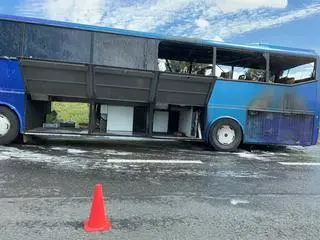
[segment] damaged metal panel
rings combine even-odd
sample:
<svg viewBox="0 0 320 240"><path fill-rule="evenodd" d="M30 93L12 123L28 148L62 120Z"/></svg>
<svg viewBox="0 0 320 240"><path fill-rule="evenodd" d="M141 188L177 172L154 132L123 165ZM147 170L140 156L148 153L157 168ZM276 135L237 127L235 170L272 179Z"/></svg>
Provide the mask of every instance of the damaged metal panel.
<svg viewBox="0 0 320 240"><path fill-rule="evenodd" d="M246 136L247 142L264 143L276 144L297 145L311 145L312 143L313 126L314 116L305 114L282 113L258 111L248 111L247 119L246 124Z"/></svg>
<svg viewBox="0 0 320 240"><path fill-rule="evenodd" d="M258 99L258 95L249 105L249 109L247 117L247 140L249 141L266 143L285 144L312 145L314 119L315 115L316 104L314 99L315 93L315 83L306 83L308 84L283 86L272 86L261 94L262 98ZM261 111L250 111L258 108ZM263 101L266 105L262 106Z"/></svg>
<svg viewBox="0 0 320 240"><path fill-rule="evenodd" d="M158 40L151 39L147 39L145 46L145 69L148 70L158 70L158 53L159 45L160 41Z"/></svg>
<svg viewBox="0 0 320 240"><path fill-rule="evenodd" d="M314 97L316 93L315 90L316 83L306 83L308 84L283 86L271 85L263 91L261 95L254 97L248 107L248 112L246 124L247 141L254 142L281 144L312 145L313 129L316 105Z"/></svg>
<svg viewBox="0 0 320 240"><path fill-rule="evenodd" d="M307 110L307 106L303 100L304 99L299 98L299 96L292 90L294 90L292 87L291 89L287 89L289 90L284 92L283 93L280 100L280 109L281 109L285 112L297 112L301 111L302 112L306 112Z"/></svg>
<svg viewBox="0 0 320 240"><path fill-rule="evenodd" d="M204 106L214 78L210 77L191 76L176 74L160 73L156 71L149 71L90 65L63 63L59 62L35 60L27 59L21 59L21 63L22 71L27 91L33 99L39 99L39 96L45 96L41 99L47 100L51 97L64 97L88 100L89 99L94 99L98 101L114 101L144 103L160 103L193 106Z"/></svg>
<svg viewBox="0 0 320 240"><path fill-rule="evenodd" d="M191 106L205 106L208 93L210 92L210 88L215 78L211 77L193 76L177 74L161 73L159 79L158 94L157 92L156 102L170 104L184 105Z"/></svg>
<svg viewBox="0 0 320 240"><path fill-rule="evenodd" d="M82 63L92 63L98 65L102 65L147 70L157 70L157 64L159 40L154 39L96 32L67 28L7 21L0 20L0 35L1 39L0 46L0 56L18 57L21 56L45 60L54 60L63 62Z"/></svg>
<svg viewBox="0 0 320 240"><path fill-rule="evenodd" d="M23 36L23 24L21 23L10 22L4 21L0 21L0 56L4 56L13 57L20 56L22 55L21 48L21 44Z"/></svg>
<svg viewBox="0 0 320 240"><path fill-rule="evenodd" d="M143 102L147 103L149 100L149 94L151 82L153 78L153 72L124 69L119 68L103 67L99 66L94 68L95 88L96 98L99 100L115 100L120 101L139 102Z"/></svg>
<svg viewBox="0 0 320 240"><path fill-rule="evenodd" d="M21 64L23 77L25 82L27 91L31 96L36 95L42 95L60 97L71 97L84 99L88 99L87 78L88 66L80 64L72 64L53 62L49 62L33 60L21 60Z"/></svg>
<svg viewBox="0 0 320 240"><path fill-rule="evenodd" d="M292 112L292 113L299 112L309 112L315 110L315 102L307 96L305 94L301 94L301 89L300 88L307 87L311 95L313 90L310 87L309 89L308 84L303 86L277 86L275 87L271 85L266 87L259 95L253 96L252 100L249 104L248 108L253 110L257 109L263 110L263 109L271 111L275 111Z"/></svg>
<svg viewBox="0 0 320 240"><path fill-rule="evenodd" d="M102 33L95 33L94 36L93 63L98 65L102 65L119 67L150 70L155 70L156 66L157 54L158 50L157 45L157 41L152 39L139 38L135 37L124 36L112 34Z"/></svg>
<svg viewBox="0 0 320 240"><path fill-rule="evenodd" d="M31 57L35 59L40 59L46 61L32 61L22 60L23 73L28 91L35 99L47 99L46 96L63 97L87 99L113 100L149 103L151 82L155 73L138 70L158 71L158 52L159 40L155 39L98 32L92 32L83 30L42 25L2 21L13 26L19 26L16 34L20 33L15 49L6 53L12 57L19 56ZM179 104L193 106L203 106L213 80L211 77L189 76L181 76L172 74L160 73L159 89L154 91L157 97L155 101L168 104ZM88 66L64 63L64 62L87 63L100 66L92 69ZM9 34L10 26L2 32ZM48 62L52 60L61 62ZM6 49L5 45L0 49Z"/></svg>
<svg viewBox="0 0 320 240"><path fill-rule="evenodd" d="M68 62L85 63L90 63L90 51L91 39L90 32L72 29L66 29L48 26L35 25L29 24L25 24L25 37L23 47L23 56L29 57L31 56L34 58L48 60L55 60Z"/></svg>
<svg viewBox="0 0 320 240"><path fill-rule="evenodd" d="M37 128L42 126L43 123L46 122L46 116L51 110L51 104L50 102L40 101L36 101L28 99L26 99L25 110L25 131Z"/></svg>

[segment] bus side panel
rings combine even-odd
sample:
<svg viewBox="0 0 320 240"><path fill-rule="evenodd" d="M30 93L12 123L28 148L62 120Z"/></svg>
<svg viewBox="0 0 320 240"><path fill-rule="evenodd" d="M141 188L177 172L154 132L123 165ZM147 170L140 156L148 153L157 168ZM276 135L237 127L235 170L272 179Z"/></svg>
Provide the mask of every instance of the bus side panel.
<svg viewBox="0 0 320 240"><path fill-rule="evenodd" d="M25 93L23 81L21 75L20 69L18 61L14 60L0 59L0 105L6 106L15 112L19 120L20 124L20 133L24 133L24 128L25 106Z"/></svg>
<svg viewBox="0 0 320 240"><path fill-rule="evenodd" d="M14 22L2 21L0 19L0 40L1 38L0 45L0 56L6 56L11 57L20 56L22 55L21 46L21 41L23 33L23 24Z"/></svg>
<svg viewBox="0 0 320 240"><path fill-rule="evenodd" d="M316 144L318 140L320 127L320 57L318 57L317 60L316 78L317 80L317 96L316 111L315 128L314 136L313 141Z"/></svg>
<svg viewBox="0 0 320 240"><path fill-rule="evenodd" d="M252 88L248 87L249 85L244 82L229 81L225 80L218 79L215 83L210 96L207 107L207 120L205 132L205 140L209 141L208 140L209 131L213 123L217 120L221 118L230 118L235 119L245 131L246 113L246 108L251 100L250 95L256 94L255 93Z"/></svg>
<svg viewBox="0 0 320 240"><path fill-rule="evenodd" d="M316 107L316 92L317 82L312 82L294 86L286 85L267 84L261 83L240 81L222 80L217 80L211 95L208 106L208 114L206 134L206 139L208 139L209 130L211 125L218 119L224 117L229 117L238 121L243 130L245 143L284 144L309 145L314 144L313 138L315 126L314 122Z"/></svg>
<svg viewBox="0 0 320 240"><path fill-rule="evenodd" d="M314 116L306 114L299 114L283 113L260 111L249 111L247 118L246 130L246 134L245 138L246 142L253 143L277 144L294 145L301 145L305 146L312 145L312 141L314 121Z"/></svg>
<svg viewBox="0 0 320 240"><path fill-rule="evenodd" d="M317 144L319 129L319 123L318 119L319 113L319 90L317 90L317 87L319 87L319 81L316 82L308 83L302 85L294 86L293 88L293 92L299 97L300 101L304 101L305 103L308 107L308 111L312 112L312 122L309 124L313 126L311 127L307 126L307 124L305 125L300 125L300 129L301 131L310 129L312 131L311 136L311 144L305 144L301 143L301 145L313 145ZM302 132L300 136L305 136L306 133Z"/></svg>
<svg viewBox="0 0 320 240"><path fill-rule="evenodd" d="M301 145L306 146L314 144L313 139L315 126L314 125L316 105L316 82L315 82L292 86L282 86L274 85L272 92L270 90L265 90L260 94L255 97L249 105L246 124L246 132L245 141L252 143L265 143L274 144L297 145Z"/></svg>

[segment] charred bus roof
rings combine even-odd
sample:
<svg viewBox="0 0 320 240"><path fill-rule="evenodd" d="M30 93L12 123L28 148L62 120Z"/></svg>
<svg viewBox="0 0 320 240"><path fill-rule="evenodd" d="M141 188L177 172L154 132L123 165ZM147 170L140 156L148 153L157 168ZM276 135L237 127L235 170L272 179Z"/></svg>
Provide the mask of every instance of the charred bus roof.
<svg viewBox="0 0 320 240"><path fill-rule="evenodd" d="M125 35L133 37L147 38L156 39L162 41L171 41L183 43L188 44L194 44L210 46L218 47L223 48L231 48L235 49L262 52L266 52L282 54L298 55L306 57L316 58L317 54L315 51L306 49L278 46L266 44L262 44L258 43L249 45L220 42L209 40L182 37L161 35L161 34L127 30L114 28L82 24L67 22L50 20L35 18L17 16L7 15L0 15L0 20L10 21L22 23L26 23L49 26L82 30L88 31L108 33L111 34Z"/></svg>

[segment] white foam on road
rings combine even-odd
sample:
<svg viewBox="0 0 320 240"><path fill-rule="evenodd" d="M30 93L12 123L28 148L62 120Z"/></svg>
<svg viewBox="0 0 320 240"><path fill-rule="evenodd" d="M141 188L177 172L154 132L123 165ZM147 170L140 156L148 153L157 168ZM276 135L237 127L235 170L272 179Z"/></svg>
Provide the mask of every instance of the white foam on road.
<svg viewBox="0 0 320 240"><path fill-rule="evenodd" d="M92 153L97 154L113 155L124 156L130 155L134 154L132 152L128 152L112 150L93 150ZM71 154L80 154L88 152L87 150L77 149L69 148L69 149L65 147L52 147L49 149L57 151L66 151Z"/></svg>
<svg viewBox="0 0 320 240"><path fill-rule="evenodd" d="M237 155L242 158L250 159L261 160L266 160L265 158L260 156L257 154L252 153L248 152L237 152L239 153L234 153Z"/></svg>
<svg viewBox="0 0 320 240"><path fill-rule="evenodd" d="M86 153L89 151L78 149L76 149L64 147L52 147L49 149L56 151L67 151L67 153L72 154L79 154Z"/></svg>
<svg viewBox="0 0 320 240"><path fill-rule="evenodd" d="M262 178L273 178L273 179L277 178L277 177L265 174L265 173L260 171L256 172L248 171L235 171L228 170L224 171L219 171L215 172L215 175L219 177L225 177L230 178L228 177L239 178L253 178L257 179Z"/></svg>
<svg viewBox="0 0 320 240"><path fill-rule="evenodd" d="M320 163L318 162L277 162L282 165L293 166L320 166Z"/></svg>
<svg viewBox="0 0 320 240"><path fill-rule="evenodd" d="M91 166L92 162L93 161L89 158L78 157L82 155L75 155L77 154L59 156L38 152L32 151L25 149L21 149L13 147L0 147L0 152L1 156L0 159L3 160L9 159L14 160L18 159L23 161L30 162L48 163L52 166L68 168L73 169L82 169L88 167L86 166Z"/></svg>
<svg viewBox="0 0 320 240"><path fill-rule="evenodd" d="M134 153L130 152L119 151L113 150L104 150L97 153L102 153L106 155L113 155L124 156L131 155Z"/></svg>
<svg viewBox="0 0 320 240"><path fill-rule="evenodd" d="M77 149L68 149L67 152L71 154L78 154L85 153L88 151Z"/></svg>
<svg viewBox="0 0 320 240"><path fill-rule="evenodd" d="M277 153L278 156L285 156L286 157L291 155L288 153Z"/></svg>
<svg viewBox="0 0 320 240"><path fill-rule="evenodd" d="M0 156L0 161L5 160L11 159L10 158L10 156Z"/></svg>
<svg viewBox="0 0 320 240"><path fill-rule="evenodd" d="M142 159L108 159L107 162L110 163L148 163L165 164L203 164L203 162L199 160L162 160L148 159L150 160Z"/></svg>
<svg viewBox="0 0 320 240"><path fill-rule="evenodd" d="M246 200L236 199L231 199L230 202L232 205L244 204L248 204L250 202Z"/></svg>
<svg viewBox="0 0 320 240"><path fill-rule="evenodd" d="M65 147L52 147L49 149L57 151L64 151L68 149Z"/></svg>

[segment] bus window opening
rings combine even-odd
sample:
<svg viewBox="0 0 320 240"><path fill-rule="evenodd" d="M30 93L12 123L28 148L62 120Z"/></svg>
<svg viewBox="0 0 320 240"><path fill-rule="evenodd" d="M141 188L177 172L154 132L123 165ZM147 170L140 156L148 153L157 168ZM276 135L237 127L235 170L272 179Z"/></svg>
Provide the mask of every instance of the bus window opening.
<svg viewBox="0 0 320 240"><path fill-rule="evenodd" d="M310 81L315 80L316 74L316 68L315 59L298 57L287 56L275 55L270 55L270 81L275 83L288 84L293 84Z"/></svg>
<svg viewBox="0 0 320 240"><path fill-rule="evenodd" d="M181 43L168 41L168 42L165 41L160 43L159 47L158 66L159 70L165 72L188 74L208 76L212 74L212 56L213 54L212 47L192 44Z"/></svg>
<svg viewBox="0 0 320 240"><path fill-rule="evenodd" d="M217 59L216 76L219 78L238 80L257 81L266 82L266 60L262 53L236 50L224 49L218 49L217 54Z"/></svg>

